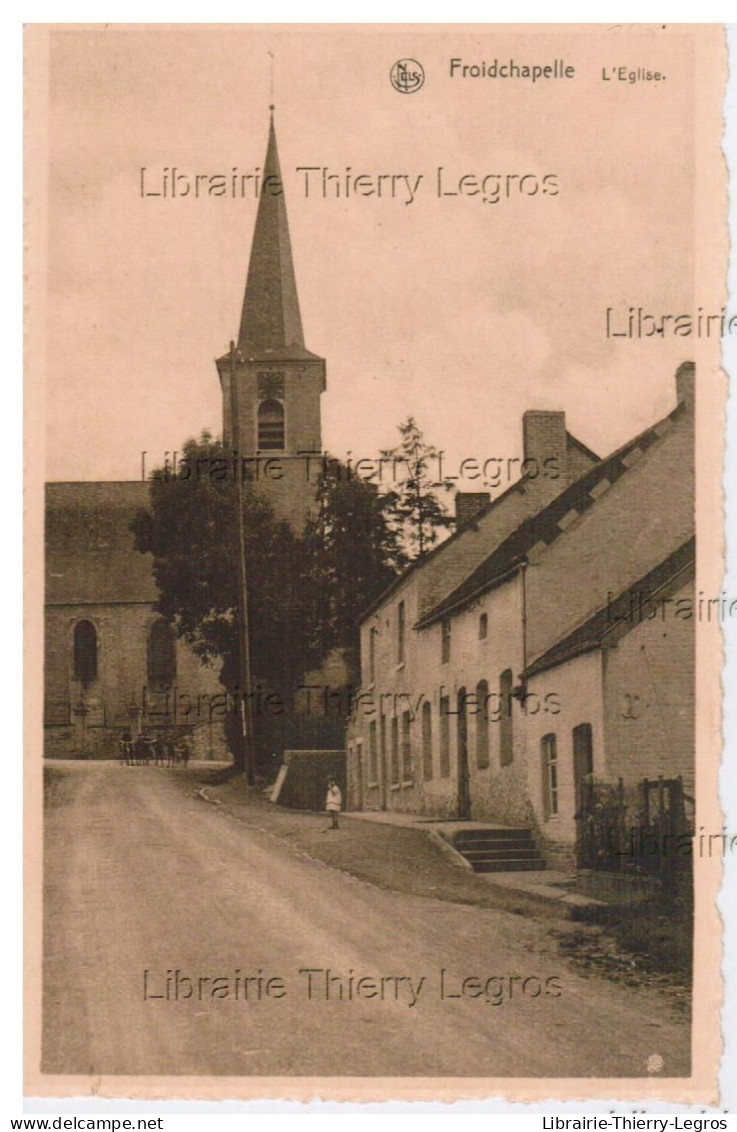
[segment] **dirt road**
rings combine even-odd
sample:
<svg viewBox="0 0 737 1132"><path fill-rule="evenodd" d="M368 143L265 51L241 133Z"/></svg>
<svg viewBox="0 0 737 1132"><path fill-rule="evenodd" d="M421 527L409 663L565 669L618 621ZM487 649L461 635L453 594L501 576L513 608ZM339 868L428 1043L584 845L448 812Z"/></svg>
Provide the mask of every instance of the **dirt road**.
<svg viewBox="0 0 737 1132"><path fill-rule="evenodd" d="M648 1059L657 1054L663 1075L688 1075L689 1031L658 997L578 975L557 955L544 923L503 912L384 892L310 859L267 831L236 821L181 790L167 770L102 763L54 763L46 817L43 1071L49 1073L151 1075L494 1076L647 1076Z"/></svg>

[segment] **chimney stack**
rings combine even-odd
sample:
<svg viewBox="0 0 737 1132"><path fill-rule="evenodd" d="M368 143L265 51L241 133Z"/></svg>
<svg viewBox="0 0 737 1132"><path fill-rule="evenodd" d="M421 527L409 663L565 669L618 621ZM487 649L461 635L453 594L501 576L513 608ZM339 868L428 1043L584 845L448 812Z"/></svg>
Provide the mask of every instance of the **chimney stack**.
<svg viewBox="0 0 737 1132"><path fill-rule="evenodd" d="M685 403L689 410L693 408L695 400L695 364L691 361L686 361L681 364L676 372L676 381L677 403Z"/></svg>
<svg viewBox="0 0 737 1132"><path fill-rule="evenodd" d="M568 486L568 460L567 456L568 440L565 413L561 411L550 411L530 410L523 414L523 448L524 458L522 474L532 490L539 492L544 505L551 501Z"/></svg>

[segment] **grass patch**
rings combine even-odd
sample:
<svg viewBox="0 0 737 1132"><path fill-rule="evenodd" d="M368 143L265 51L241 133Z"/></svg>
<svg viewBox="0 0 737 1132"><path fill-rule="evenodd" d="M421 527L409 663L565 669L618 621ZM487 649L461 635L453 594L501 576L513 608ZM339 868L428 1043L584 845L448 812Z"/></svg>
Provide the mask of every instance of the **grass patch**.
<svg viewBox="0 0 737 1132"><path fill-rule="evenodd" d="M656 900L650 900L633 910L633 914L614 925L616 938L620 946L637 957L640 965L654 972L671 973L691 976L693 952L693 892L691 883L685 883L672 895L665 895Z"/></svg>
<svg viewBox="0 0 737 1132"><path fill-rule="evenodd" d="M614 905L604 909L597 909L597 923L578 923L555 933L560 950L583 973L599 975L626 986L657 988L665 992L678 1014L688 1017L691 1006L693 939L693 911L692 888L685 886L676 893L632 905Z"/></svg>

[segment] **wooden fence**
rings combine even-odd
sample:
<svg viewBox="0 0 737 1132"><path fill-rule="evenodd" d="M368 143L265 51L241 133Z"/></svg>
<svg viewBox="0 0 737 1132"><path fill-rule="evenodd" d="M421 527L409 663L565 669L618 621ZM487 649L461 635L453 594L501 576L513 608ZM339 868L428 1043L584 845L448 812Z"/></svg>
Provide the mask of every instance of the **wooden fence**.
<svg viewBox="0 0 737 1132"><path fill-rule="evenodd" d="M645 779L627 786L621 778L615 784L588 778L580 784L579 803L576 815L577 829L577 863L579 868L659 877L668 881L690 871L693 843L693 798L684 792L682 777L667 779L662 776L655 780Z"/></svg>

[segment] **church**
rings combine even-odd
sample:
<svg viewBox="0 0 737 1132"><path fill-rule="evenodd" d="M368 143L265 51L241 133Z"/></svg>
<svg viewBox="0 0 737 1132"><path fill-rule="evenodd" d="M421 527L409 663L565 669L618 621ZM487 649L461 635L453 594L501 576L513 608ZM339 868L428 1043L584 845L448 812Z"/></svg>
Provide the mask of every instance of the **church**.
<svg viewBox="0 0 737 1132"><path fill-rule="evenodd" d="M51 482L46 485L45 550L45 756L111 757L117 753L120 735L164 728L184 731L189 737L195 758L228 759L221 716L211 706L223 697L217 666L204 665L156 611L157 591L150 556L137 552L130 526L136 514L149 503L149 483L144 481ZM305 347L272 109L262 189L256 218L237 340L216 362L222 392L224 441L244 467L268 472L249 476L249 490L265 496L276 515L300 535L314 503L322 447L320 397L325 388L325 361Z"/></svg>

